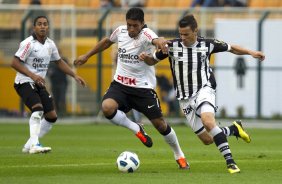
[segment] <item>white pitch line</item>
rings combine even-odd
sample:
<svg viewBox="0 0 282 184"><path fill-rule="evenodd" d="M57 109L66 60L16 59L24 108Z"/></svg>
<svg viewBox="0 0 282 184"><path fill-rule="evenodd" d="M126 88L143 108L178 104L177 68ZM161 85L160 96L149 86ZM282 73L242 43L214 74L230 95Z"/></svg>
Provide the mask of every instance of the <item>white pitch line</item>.
<svg viewBox="0 0 282 184"><path fill-rule="evenodd" d="M115 165L115 163L90 163L88 164L53 164L45 165L47 164L41 165L12 165L0 166L0 168L4 169L5 168L33 168L52 167L78 167L97 166L106 166ZM201 161L203 160L193 160L188 162L191 164L196 163L220 163L224 161L222 160L203 161ZM260 159L256 160L252 160L252 162L269 162L273 161L277 162L282 162L282 159L277 160L273 159L272 160L266 159ZM146 165L165 164L171 164L171 162L158 162L160 161L153 163L155 162L146 163ZM250 160L242 160L238 159L235 161L240 162L250 162Z"/></svg>

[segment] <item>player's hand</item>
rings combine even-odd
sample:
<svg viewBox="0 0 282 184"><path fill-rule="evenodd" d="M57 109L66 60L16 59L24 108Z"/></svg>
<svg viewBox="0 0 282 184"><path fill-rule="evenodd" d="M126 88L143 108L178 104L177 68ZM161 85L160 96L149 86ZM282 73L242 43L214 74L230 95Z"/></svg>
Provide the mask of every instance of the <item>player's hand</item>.
<svg viewBox="0 0 282 184"><path fill-rule="evenodd" d="M171 42L167 40L163 37L159 37L156 45L157 45L158 48L161 49L164 54L168 54L168 43L169 43Z"/></svg>
<svg viewBox="0 0 282 184"><path fill-rule="evenodd" d="M143 52L139 54L139 59L142 61L146 61L146 59L150 56L145 52Z"/></svg>
<svg viewBox="0 0 282 184"><path fill-rule="evenodd" d="M264 53L263 53L259 51L254 51L251 53L252 57L259 59L261 61L262 61L266 58L265 57Z"/></svg>
<svg viewBox="0 0 282 184"><path fill-rule="evenodd" d="M82 55L80 56L76 59L74 61L74 65L77 66L83 65L83 64L87 62L88 58L87 59L86 55Z"/></svg>
<svg viewBox="0 0 282 184"><path fill-rule="evenodd" d="M83 86L84 87L86 87L86 83L83 78L77 75L73 78L75 78L76 82Z"/></svg>
<svg viewBox="0 0 282 184"><path fill-rule="evenodd" d="M44 87L45 86L45 82L44 78L40 77L42 76L36 75L34 74L32 77L32 81L33 79L34 83L41 87Z"/></svg>

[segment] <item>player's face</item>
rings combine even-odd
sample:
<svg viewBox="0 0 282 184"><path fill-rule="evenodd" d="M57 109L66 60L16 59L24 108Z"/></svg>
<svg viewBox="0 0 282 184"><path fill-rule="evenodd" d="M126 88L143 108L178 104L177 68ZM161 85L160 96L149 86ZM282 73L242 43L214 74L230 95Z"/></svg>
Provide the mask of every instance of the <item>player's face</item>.
<svg viewBox="0 0 282 184"><path fill-rule="evenodd" d="M34 26L33 30L37 36L42 38L46 37L46 36L48 32L49 26L48 22L46 18L39 18L36 22L35 26Z"/></svg>
<svg viewBox="0 0 282 184"><path fill-rule="evenodd" d="M142 29L144 25L144 22L139 22L141 21L128 19L126 20L127 24L127 27L128 33L131 38L133 38L137 37L140 32Z"/></svg>
<svg viewBox="0 0 282 184"><path fill-rule="evenodd" d="M198 30L196 29L193 31L190 26L186 26L188 27L182 27L184 28L179 27L179 33L180 37L182 40L183 44L187 47L188 47L195 43L197 38L197 34Z"/></svg>

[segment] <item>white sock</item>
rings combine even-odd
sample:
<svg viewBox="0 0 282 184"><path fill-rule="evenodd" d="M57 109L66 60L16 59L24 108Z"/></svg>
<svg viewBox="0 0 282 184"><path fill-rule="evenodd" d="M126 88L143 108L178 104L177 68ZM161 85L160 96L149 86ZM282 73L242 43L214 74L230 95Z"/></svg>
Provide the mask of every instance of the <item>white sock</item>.
<svg viewBox="0 0 282 184"><path fill-rule="evenodd" d="M135 134L140 131L140 127L135 123L128 118L127 117L125 113L119 110L118 109L116 114L110 121L115 124L121 126L125 127L131 130Z"/></svg>
<svg viewBox="0 0 282 184"><path fill-rule="evenodd" d="M46 134L52 129L52 123L48 122L44 117L41 121L41 126L39 136L39 138L41 138Z"/></svg>
<svg viewBox="0 0 282 184"><path fill-rule="evenodd" d="M178 139L174 130L172 129L174 128L171 128L171 131L168 135L164 136L165 141L169 144L172 149L174 153L175 160L179 159L181 157L185 158L184 154L181 149L179 144Z"/></svg>
<svg viewBox="0 0 282 184"><path fill-rule="evenodd" d="M30 142L30 145L35 145L39 143L39 139L40 125L41 118L43 114L43 111L36 111L32 113L29 121L30 133L30 140L27 142Z"/></svg>
<svg viewBox="0 0 282 184"><path fill-rule="evenodd" d="M26 143L25 142L24 148L28 148L29 149L31 145L31 141L30 137Z"/></svg>

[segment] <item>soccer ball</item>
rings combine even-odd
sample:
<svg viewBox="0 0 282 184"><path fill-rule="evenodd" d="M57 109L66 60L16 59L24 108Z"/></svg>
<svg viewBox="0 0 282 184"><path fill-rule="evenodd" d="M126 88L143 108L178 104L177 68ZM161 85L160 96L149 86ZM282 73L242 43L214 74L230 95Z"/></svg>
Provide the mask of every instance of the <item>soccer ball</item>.
<svg viewBox="0 0 282 184"><path fill-rule="evenodd" d="M133 152L127 151L123 151L118 157L116 163L119 170L119 171L129 173L131 173L137 170L140 164L140 161L137 154Z"/></svg>

